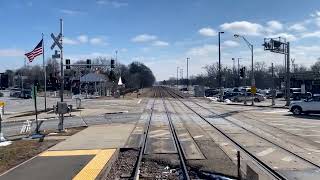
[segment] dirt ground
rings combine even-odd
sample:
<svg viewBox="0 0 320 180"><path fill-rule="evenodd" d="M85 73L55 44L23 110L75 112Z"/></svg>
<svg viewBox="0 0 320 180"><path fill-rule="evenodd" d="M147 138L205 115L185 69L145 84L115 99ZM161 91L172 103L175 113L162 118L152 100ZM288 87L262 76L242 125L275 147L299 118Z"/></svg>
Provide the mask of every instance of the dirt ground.
<svg viewBox="0 0 320 180"><path fill-rule="evenodd" d="M37 140L17 140L19 141L14 141L11 145L3 147L0 147L0 174L21 163L33 157L51 147L61 141L57 140L46 140L42 142L40 142Z"/></svg>

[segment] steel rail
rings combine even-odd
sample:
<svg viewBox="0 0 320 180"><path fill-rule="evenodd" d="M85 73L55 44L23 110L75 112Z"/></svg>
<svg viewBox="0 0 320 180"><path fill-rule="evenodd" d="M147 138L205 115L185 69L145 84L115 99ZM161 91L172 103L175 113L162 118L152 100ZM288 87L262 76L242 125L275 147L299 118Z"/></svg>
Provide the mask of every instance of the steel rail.
<svg viewBox="0 0 320 180"><path fill-rule="evenodd" d="M137 161L136 162L133 173L133 180L139 180L140 170L141 163L144 152L146 147L146 143L150 127L152 117L153 113L154 106L157 95L156 88L154 94L154 100L151 109L150 115L148 119L148 122L143 135L144 137L142 143L142 144L139 149L140 149Z"/></svg>
<svg viewBox="0 0 320 180"><path fill-rule="evenodd" d="M176 132L174 125L173 125L170 113L168 110L167 105L166 105L164 97L162 93L159 94L161 94L161 98L163 102L166 113L168 120L171 132L173 136L174 140L177 150L180 161L180 165L182 170L184 179L186 180L190 180L190 179L186 165L186 159L184 155L183 149Z"/></svg>
<svg viewBox="0 0 320 180"><path fill-rule="evenodd" d="M178 100L185 106L200 117L202 119L206 122L212 127L218 131L218 132L224 136L235 145L243 152L252 159L259 164L259 166L266 170L269 174L273 176L274 178L283 180L287 180L287 178L283 175L279 173L273 169L269 166L254 155L247 150L241 145L234 140L229 136L221 130L213 125L204 117L197 112L189 106L183 102L180 98L184 98L180 95L179 95L172 91L167 89L168 88L164 88L172 97L177 99ZM191 101L192 102L196 104L195 102Z"/></svg>

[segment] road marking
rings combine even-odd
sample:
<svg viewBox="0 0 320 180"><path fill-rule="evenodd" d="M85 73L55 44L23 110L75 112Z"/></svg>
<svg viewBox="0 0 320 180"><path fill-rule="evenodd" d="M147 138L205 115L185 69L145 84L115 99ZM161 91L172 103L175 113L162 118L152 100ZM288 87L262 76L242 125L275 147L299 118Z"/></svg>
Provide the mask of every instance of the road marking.
<svg viewBox="0 0 320 180"><path fill-rule="evenodd" d="M287 156L281 159L281 160L289 162L293 160L293 158L291 156Z"/></svg>
<svg viewBox="0 0 320 180"><path fill-rule="evenodd" d="M70 156L87 155L95 155L101 150L73 150L69 151L47 151L39 155L40 156L44 157L61 156Z"/></svg>
<svg viewBox="0 0 320 180"><path fill-rule="evenodd" d="M138 99L140 100L136 103L139 104L140 104L142 100L143 99Z"/></svg>
<svg viewBox="0 0 320 180"><path fill-rule="evenodd" d="M110 149L106 150L101 150L85 167L72 179L75 180L92 180L96 179L96 178L104 167L108 162L110 158L111 158L115 151L115 149Z"/></svg>
<svg viewBox="0 0 320 180"><path fill-rule="evenodd" d="M275 149L273 148L269 148L265 150L258 153L257 152L257 156L261 156L259 157L267 155L275 151Z"/></svg>
<svg viewBox="0 0 320 180"><path fill-rule="evenodd" d="M196 135L198 136L194 136L195 139L203 137L203 135Z"/></svg>
<svg viewBox="0 0 320 180"><path fill-rule="evenodd" d="M278 111L274 111L262 112L265 113L275 114L278 113L286 113L290 111L286 110L280 110ZM260 110L259 112L261 112ZM258 111L257 110L257 112L258 112Z"/></svg>

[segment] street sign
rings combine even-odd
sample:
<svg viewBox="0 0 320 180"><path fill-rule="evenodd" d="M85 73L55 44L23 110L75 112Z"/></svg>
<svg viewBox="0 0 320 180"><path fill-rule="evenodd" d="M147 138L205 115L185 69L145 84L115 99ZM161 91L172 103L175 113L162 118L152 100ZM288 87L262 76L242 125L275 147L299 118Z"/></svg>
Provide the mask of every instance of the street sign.
<svg viewBox="0 0 320 180"><path fill-rule="evenodd" d="M251 93L256 94L257 90L255 86L251 86Z"/></svg>
<svg viewBox="0 0 320 180"><path fill-rule="evenodd" d="M54 41L54 42L51 47L51 50L53 50L56 44L58 46L60 50L62 50L62 46L59 41L60 41L62 37L61 32L56 38L52 32L51 35L51 36Z"/></svg>
<svg viewBox="0 0 320 180"><path fill-rule="evenodd" d="M5 106L5 102L1 101L0 102L0 107L4 107Z"/></svg>

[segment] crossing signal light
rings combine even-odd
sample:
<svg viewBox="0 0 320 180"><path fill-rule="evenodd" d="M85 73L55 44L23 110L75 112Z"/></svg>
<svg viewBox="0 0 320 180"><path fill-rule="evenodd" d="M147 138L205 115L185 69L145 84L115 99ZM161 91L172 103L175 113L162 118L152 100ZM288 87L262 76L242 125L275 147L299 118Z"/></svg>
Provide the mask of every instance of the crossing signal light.
<svg viewBox="0 0 320 180"><path fill-rule="evenodd" d="M66 64L65 62L66 66L66 69L70 69L70 59L66 59Z"/></svg>
<svg viewBox="0 0 320 180"><path fill-rule="evenodd" d="M111 68L115 68L115 60L113 59L111 59Z"/></svg>
<svg viewBox="0 0 320 180"><path fill-rule="evenodd" d="M245 77L245 67L242 67L240 70L240 77L243 77L241 78Z"/></svg>
<svg viewBox="0 0 320 180"><path fill-rule="evenodd" d="M89 70L91 67L91 59L87 59L86 63L87 62L86 64L88 65L86 66Z"/></svg>

